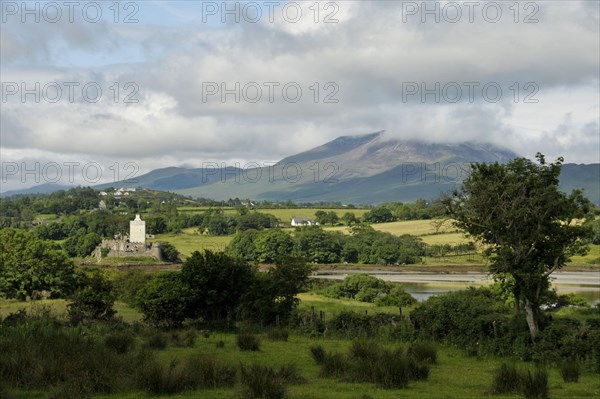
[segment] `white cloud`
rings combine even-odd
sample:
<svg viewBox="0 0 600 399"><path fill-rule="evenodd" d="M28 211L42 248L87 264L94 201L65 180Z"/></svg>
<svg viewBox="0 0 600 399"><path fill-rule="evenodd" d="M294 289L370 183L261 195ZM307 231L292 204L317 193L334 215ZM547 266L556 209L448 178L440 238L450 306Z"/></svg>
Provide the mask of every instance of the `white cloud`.
<svg viewBox="0 0 600 399"><path fill-rule="evenodd" d="M519 154L531 156L539 150L551 156L563 155L568 162L598 162L600 102L598 96L600 62L598 8L589 2L560 1L540 3L535 16L540 22L531 24L520 23L528 10L520 9L519 23L514 22L510 4L503 3L503 18L497 23L488 23L477 12L473 24L464 17L457 23L421 23L419 15L402 15L406 2L337 2L336 24L314 23L311 2L302 2L304 19L291 25L277 13L276 23L202 23L199 3L187 3L182 15L174 5L144 3L139 24L127 25L103 21L95 26L81 21L71 24L2 24L2 82L27 82L29 88L36 82L97 82L103 89L103 99L97 103L60 101L56 103L21 101L18 94L3 102L0 118L3 159L17 160L25 154L44 154L48 158L86 157L140 162L145 169L178 164L198 165L204 160L274 161L321 144L340 135L359 134L386 129L389 136L437 141L489 141L507 146ZM454 103L428 95L422 103L420 93L403 99L407 82L432 87L454 82L465 89L465 82L480 83L471 102L465 90L461 101ZM220 95L202 96L209 82L225 83L228 89L255 83L264 90L260 102L236 101L230 93L222 103ZM496 104L482 99L481 86L492 81L502 88L502 97ZM286 102L280 88L293 81L302 88L302 99L296 103ZM124 104L126 82L136 83L138 104ZM536 86L538 103L524 103L528 81ZM267 82L278 82L273 103L269 101ZM119 103L112 101L114 82L119 82ZM169 22L163 25L156 23L163 12ZM339 103L322 103L328 94ZM516 103L513 98L517 85L520 91ZM313 101L318 82L318 102ZM328 14L321 8L320 20Z"/></svg>

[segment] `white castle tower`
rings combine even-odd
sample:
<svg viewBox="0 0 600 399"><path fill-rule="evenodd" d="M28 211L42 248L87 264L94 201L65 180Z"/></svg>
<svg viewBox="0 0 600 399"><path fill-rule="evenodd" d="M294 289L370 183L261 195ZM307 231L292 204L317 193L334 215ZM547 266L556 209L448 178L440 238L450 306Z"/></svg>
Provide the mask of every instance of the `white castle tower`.
<svg viewBox="0 0 600 399"><path fill-rule="evenodd" d="M136 214L135 220L130 221L130 228L129 241L132 243L138 243L145 244L146 234L145 221L142 221L139 214Z"/></svg>

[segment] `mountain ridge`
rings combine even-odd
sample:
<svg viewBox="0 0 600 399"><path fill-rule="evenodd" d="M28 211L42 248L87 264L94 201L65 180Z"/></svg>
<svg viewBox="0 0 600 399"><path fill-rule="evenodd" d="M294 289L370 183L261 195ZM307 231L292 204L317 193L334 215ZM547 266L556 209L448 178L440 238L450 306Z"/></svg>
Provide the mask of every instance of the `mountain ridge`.
<svg viewBox="0 0 600 399"><path fill-rule="evenodd" d="M330 201L359 204L373 204L390 201L413 201L420 198L430 199L459 185L468 174L468 166L474 162L497 162L504 163L520 155L505 148L489 143L468 142L458 143L430 143L419 140L405 140L385 137L384 130L357 136L342 136L311 149L284 158L271 167L244 169L229 166L222 169L213 169L170 167L156 169L130 180L96 185L97 190L108 187L139 187L219 200L234 198L249 198L257 200L307 202ZM575 188L584 188L587 196L596 204L600 204L600 164L564 164L561 176L561 189L568 192ZM35 188L29 188L27 192L35 192Z"/></svg>

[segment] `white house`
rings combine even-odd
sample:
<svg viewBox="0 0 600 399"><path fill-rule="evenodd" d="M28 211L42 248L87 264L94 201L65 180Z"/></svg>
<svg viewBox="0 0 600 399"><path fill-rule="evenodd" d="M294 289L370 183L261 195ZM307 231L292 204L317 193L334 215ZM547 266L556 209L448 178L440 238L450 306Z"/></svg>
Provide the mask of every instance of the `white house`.
<svg viewBox="0 0 600 399"><path fill-rule="evenodd" d="M314 220L304 217L293 217L291 221L291 226L310 226L317 225L317 224Z"/></svg>

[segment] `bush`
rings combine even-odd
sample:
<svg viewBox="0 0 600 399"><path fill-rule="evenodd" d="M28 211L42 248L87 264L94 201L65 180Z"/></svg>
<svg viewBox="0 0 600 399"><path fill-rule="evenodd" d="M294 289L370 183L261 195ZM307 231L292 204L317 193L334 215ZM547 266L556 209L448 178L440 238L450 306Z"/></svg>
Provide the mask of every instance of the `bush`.
<svg viewBox="0 0 600 399"><path fill-rule="evenodd" d="M415 360L415 361L420 362L427 364L437 364L437 350L434 344L429 342L415 342L409 346L407 351L407 355Z"/></svg>
<svg viewBox="0 0 600 399"><path fill-rule="evenodd" d="M137 271L129 271L125 273L119 273L114 277L113 282L114 291L116 292L117 298L132 307L137 307L138 305L137 298L138 294L152 278L152 273L145 273Z"/></svg>
<svg viewBox="0 0 600 399"><path fill-rule="evenodd" d="M231 387L235 384L236 374L235 369L225 365L216 359L211 357L196 357L188 360L182 364L172 361L168 366L164 367L153 358L149 358L142 362L137 375L137 387L156 395L167 395L195 389L210 389L227 387Z"/></svg>
<svg viewBox="0 0 600 399"><path fill-rule="evenodd" d="M260 365L253 365L249 367L241 366L240 370L241 380L241 387L240 396L244 399L284 399L286 391L282 377L271 367Z"/></svg>
<svg viewBox="0 0 600 399"><path fill-rule="evenodd" d="M372 363L373 371L373 382L379 387L384 389L405 388L408 384L411 374L409 363L405 357L401 356L399 352L395 351L383 350L378 358Z"/></svg>
<svg viewBox="0 0 600 399"><path fill-rule="evenodd" d="M194 373L195 373L195 388L212 389L226 387L232 387L235 383L237 374L235 368L226 365L217 359L212 357L205 356L201 356L188 360L184 367Z"/></svg>
<svg viewBox="0 0 600 399"><path fill-rule="evenodd" d="M267 336L269 340L274 341L287 341L289 336L289 332L287 330L281 329L272 329L267 332Z"/></svg>
<svg viewBox="0 0 600 399"><path fill-rule="evenodd" d="M171 341L175 347L194 347L197 337L197 333L194 329L189 329L181 333L177 331L172 332L171 337Z"/></svg>
<svg viewBox="0 0 600 399"><path fill-rule="evenodd" d="M326 353L321 366L320 376L325 378L336 377L343 377L347 372L349 368L349 363L347 358L343 354L337 353Z"/></svg>
<svg viewBox="0 0 600 399"><path fill-rule="evenodd" d="M349 352L350 352L350 356L360 359L376 359L380 356L381 348L375 342L363 340L356 340L352 342Z"/></svg>
<svg viewBox="0 0 600 399"><path fill-rule="evenodd" d="M260 351L260 340L254 335L245 333L241 333L236 336L236 343L239 349L243 351Z"/></svg>
<svg viewBox="0 0 600 399"><path fill-rule="evenodd" d="M312 357L318 365L320 365L324 364L327 354L322 346L318 345L319 346L311 346L310 349L311 355Z"/></svg>
<svg viewBox="0 0 600 399"><path fill-rule="evenodd" d="M135 343L134 336L130 332L126 331L116 331L107 334L104 339L104 344L109 348L114 350L118 353L126 353L130 351L133 347Z"/></svg>
<svg viewBox="0 0 600 399"><path fill-rule="evenodd" d="M81 327L74 328L61 325L58 321L48 318L28 317L25 321L13 326L3 325L0 329L0 380L9 387L28 389L47 389L56 386L54 396L59 397L85 397L97 393L111 393L123 389L136 363L132 355L109 348L97 335L97 331Z"/></svg>
<svg viewBox="0 0 600 399"><path fill-rule="evenodd" d="M574 359L569 360L571 361L566 361L561 365L560 370L561 377L562 377L564 382L578 382L580 373L580 368L579 363Z"/></svg>
<svg viewBox="0 0 600 399"><path fill-rule="evenodd" d="M147 339L144 345L146 347L152 349L156 349L161 350L166 348L167 346L167 340L163 332L155 331L157 332L152 333Z"/></svg>
<svg viewBox="0 0 600 399"><path fill-rule="evenodd" d="M352 382L370 382L383 389L405 388L411 380L420 380L427 379L429 374L429 365L422 361L417 361L414 357L406 356L400 348L393 350L385 349L373 341L358 341L352 343L347 355L339 353L328 353L320 346L311 347L311 354L317 363L321 365L320 377L335 377ZM426 359L430 358L430 351L422 351L427 353Z"/></svg>
<svg viewBox="0 0 600 399"><path fill-rule="evenodd" d="M490 391L491 394L497 395L520 392L521 388L521 376L515 365L511 364L502 363L499 369L497 369L494 373L491 390Z"/></svg>
<svg viewBox="0 0 600 399"><path fill-rule="evenodd" d="M281 366L277 372L278 376L287 384L302 384L306 383L306 379L301 375L296 365L289 363Z"/></svg>
<svg viewBox="0 0 600 399"><path fill-rule="evenodd" d="M400 307L413 305L418 301L408 293L404 291L403 287L397 286L390 290L388 295L378 297L375 301L376 306L395 306Z"/></svg>
<svg viewBox="0 0 600 399"><path fill-rule="evenodd" d="M548 372L544 369L539 368L532 374L530 370L526 371L522 378L522 393L526 399L548 399Z"/></svg>
<svg viewBox="0 0 600 399"><path fill-rule="evenodd" d="M496 395L515 393L522 393L526 399L548 399L548 374L546 370L538 367L533 374L530 370L519 371L515 365L502 363L499 369L495 371L490 393Z"/></svg>

